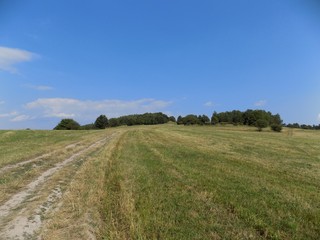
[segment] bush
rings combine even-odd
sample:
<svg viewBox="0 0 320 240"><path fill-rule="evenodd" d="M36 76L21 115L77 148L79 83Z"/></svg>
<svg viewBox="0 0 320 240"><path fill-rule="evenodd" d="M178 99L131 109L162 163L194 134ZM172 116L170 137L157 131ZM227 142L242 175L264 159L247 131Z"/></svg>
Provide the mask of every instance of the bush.
<svg viewBox="0 0 320 240"><path fill-rule="evenodd" d="M278 124L273 124L272 126L271 124L271 129L276 132L281 132L282 128L282 125Z"/></svg>
<svg viewBox="0 0 320 240"><path fill-rule="evenodd" d="M258 131L262 131L262 128L266 128L268 125L268 121L264 119L258 119L255 124L255 125L258 129Z"/></svg>

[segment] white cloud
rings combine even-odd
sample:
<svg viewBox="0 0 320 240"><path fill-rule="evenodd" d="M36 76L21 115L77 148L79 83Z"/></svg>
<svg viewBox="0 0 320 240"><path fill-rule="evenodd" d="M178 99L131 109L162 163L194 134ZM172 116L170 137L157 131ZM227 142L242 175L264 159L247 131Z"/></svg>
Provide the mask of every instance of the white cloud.
<svg viewBox="0 0 320 240"><path fill-rule="evenodd" d="M35 90L42 91L46 91L54 89L52 88L54 87L43 85L23 85L26 87L31 88Z"/></svg>
<svg viewBox="0 0 320 240"><path fill-rule="evenodd" d="M318 121L320 121L320 112L318 115Z"/></svg>
<svg viewBox="0 0 320 240"><path fill-rule="evenodd" d="M14 111L8 113L4 113L0 114L0 118L5 118L12 117L18 115L18 112Z"/></svg>
<svg viewBox="0 0 320 240"><path fill-rule="evenodd" d="M261 100L257 101L254 105L259 107L264 106L268 103L267 102L266 100Z"/></svg>
<svg viewBox="0 0 320 240"><path fill-rule="evenodd" d="M74 118L81 121L91 121L95 119L98 115L103 114L107 115L109 117L116 117L129 114L162 111L166 110L166 107L170 105L171 102L159 100L151 99L143 99L130 101L116 100L108 100L94 101L88 100L84 101L76 99L64 98L42 98L26 104L26 109L37 112L33 113L41 117L71 118Z"/></svg>
<svg viewBox="0 0 320 240"><path fill-rule="evenodd" d="M17 71L14 65L19 63L22 62L27 62L32 60L37 55L31 52L24 50L12 48L2 47L0 47L0 70L7 71L12 73L16 73Z"/></svg>
<svg viewBox="0 0 320 240"><path fill-rule="evenodd" d="M19 122L33 119L33 117L26 115L19 115L17 116L10 120L10 121L15 122Z"/></svg>
<svg viewBox="0 0 320 240"><path fill-rule="evenodd" d="M5 103L5 101L0 101L0 105L6 104Z"/></svg>
<svg viewBox="0 0 320 240"><path fill-rule="evenodd" d="M41 91L43 91L52 90L53 88L54 87L47 86L43 86L39 85L41 86L34 86L34 89Z"/></svg>
<svg viewBox="0 0 320 240"><path fill-rule="evenodd" d="M209 101L204 104L206 107L212 107L216 105L212 102L210 101Z"/></svg>

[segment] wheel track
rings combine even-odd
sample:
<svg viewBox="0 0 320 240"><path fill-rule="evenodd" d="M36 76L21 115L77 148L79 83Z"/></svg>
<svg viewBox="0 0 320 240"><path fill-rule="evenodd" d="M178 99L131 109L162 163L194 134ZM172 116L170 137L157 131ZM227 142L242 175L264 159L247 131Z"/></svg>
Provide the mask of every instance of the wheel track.
<svg viewBox="0 0 320 240"><path fill-rule="evenodd" d="M62 169L82 155L102 146L113 138L115 133L114 134L99 140L93 143L86 148L78 151L63 161L56 164L51 168L45 171L36 179L30 183L21 191L15 194L6 202L0 207L0 230L1 228L0 239L29 239L41 226L41 220L40 216L50 211L53 204L56 201L61 197L59 193L61 190L59 186L54 189L48 197L47 201L39 206L36 210L32 219L30 216L24 216L23 214L28 208L28 202L22 207L24 201L33 195L39 195L42 191L37 189L40 185L44 185L53 174ZM14 215L18 208L19 212L7 222L5 220ZM27 163L27 160L22 163ZM28 162L32 162L29 159ZM42 156L36 158L44 157Z"/></svg>
<svg viewBox="0 0 320 240"><path fill-rule="evenodd" d="M59 149L48 153L43 154L37 157L14 164L7 165L1 168L0 169L0 174L1 174L12 169L14 169L20 167L29 163L35 162L51 156L57 153L62 150ZM68 149L74 147L82 142L83 141L78 141L80 142L73 143L66 146L65 145L65 149Z"/></svg>

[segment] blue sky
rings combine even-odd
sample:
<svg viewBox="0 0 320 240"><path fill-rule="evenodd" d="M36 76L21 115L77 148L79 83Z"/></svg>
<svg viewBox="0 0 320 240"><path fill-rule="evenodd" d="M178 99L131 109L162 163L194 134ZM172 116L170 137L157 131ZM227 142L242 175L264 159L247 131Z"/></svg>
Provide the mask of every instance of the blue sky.
<svg viewBox="0 0 320 240"><path fill-rule="evenodd" d="M80 1L40 0L5 0L0 2L0 129L36 128L51 129L63 118L73 118L82 124L93 122L100 113L112 117L128 114L161 111L170 115L207 114L210 118L213 111L263 109L280 114L286 123L320 124L320 6L316 1L274 0L266 1L248 0L204 1L144 0L110 1L84 0Z"/></svg>

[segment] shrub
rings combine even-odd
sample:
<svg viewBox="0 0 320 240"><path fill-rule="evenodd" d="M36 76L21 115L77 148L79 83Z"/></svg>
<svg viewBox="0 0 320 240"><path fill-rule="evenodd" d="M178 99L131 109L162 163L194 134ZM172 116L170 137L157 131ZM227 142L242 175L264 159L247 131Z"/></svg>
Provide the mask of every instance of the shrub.
<svg viewBox="0 0 320 240"><path fill-rule="evenodd" d="M272 130L276 132L281 132L282 128L282 125L278 124L272 124L271 127Z"/></svg>
<svg viewBox="0 0 320 240"><path fill-rule="evenodd" d="M263 119L258 119L255 124L255 125L258 129L258 131L262 131L262 128L266 128L268 125L268 124L267 120Z"/></svg>

